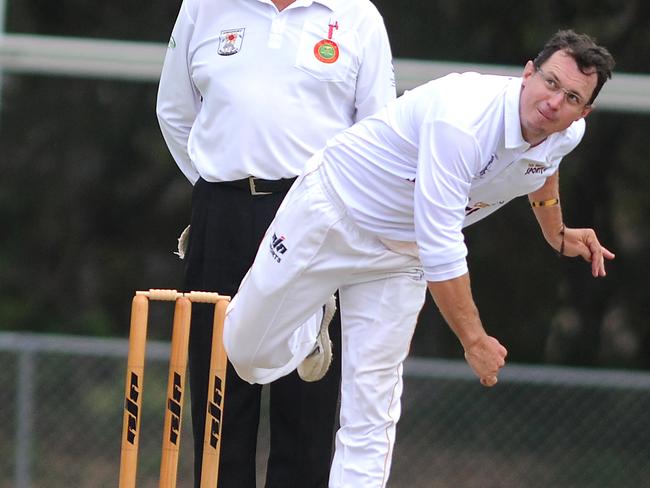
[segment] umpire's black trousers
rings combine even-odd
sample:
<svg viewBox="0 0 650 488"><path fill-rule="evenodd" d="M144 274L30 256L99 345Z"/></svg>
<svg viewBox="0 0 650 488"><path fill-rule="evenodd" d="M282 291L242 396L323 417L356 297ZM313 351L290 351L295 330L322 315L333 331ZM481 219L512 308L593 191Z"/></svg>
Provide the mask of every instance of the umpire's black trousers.
<svg viewBox="0 0 650 488"><path fill-rule="evenodd" d="M232 296L253 261L261 240L288 189L283 189L267 195L252 195L245 185L236 187L229 183L209 183L199 178L193 189L190 238L186 259L185 290L213 291ZM270 384L270 407L271 445L266 481L266 488L308 488L327 487L331 460L340 380L340 321L338 313L329 330L335 345L333 365L327 375L319 382L305 383L294 373ZM256 488L256 448L260 409L261 386L248 384L239 378L229 362L227 374L220 460L219 488ZM195 458L195 487L199 488L212 333L212 306L196 304L193 308L190 338L190 389Z"/></svg>

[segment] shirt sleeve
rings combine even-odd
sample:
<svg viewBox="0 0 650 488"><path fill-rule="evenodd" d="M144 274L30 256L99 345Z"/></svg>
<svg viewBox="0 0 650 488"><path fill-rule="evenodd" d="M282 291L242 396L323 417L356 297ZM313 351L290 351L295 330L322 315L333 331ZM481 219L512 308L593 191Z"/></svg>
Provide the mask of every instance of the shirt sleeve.
<svg viewBox="0 0 650 488"><path fill-rule="evenodd" d="M474 137L458 128L444 122L436 121L424 124L421 130L417 173L414 198L414 212L415 234L424 271L425 278L429 281L442 281L464 275L468 270L466 259L467 251L462 230L472 178L477 171L481 160L480 150Z"/></svg>
<svg viewBox="0 0 650 488"><path fill-rule="evenodd" d="M188 142L191 130L200 107L201 101L200 95L191 78L189 48L194 29L194 22L191 16L189 0L185 0L181 6L169 43L162 69L158 91L156 110L161 132L172 156L182 172L193 185L198 180L199 174L194 166L188 153Z"/></svg>
<svg viewBox="0 0 650 488"><path fill-rule="evenodd" d="M355 106L356 110L354 121L356 122L376 112L389 102L396 98L396 89L391 50L387 32L382 18L378 11L371 5L372 11L367 15L369 27L362 39L362 57L359 71L357 76L356 87Z"/></svg>

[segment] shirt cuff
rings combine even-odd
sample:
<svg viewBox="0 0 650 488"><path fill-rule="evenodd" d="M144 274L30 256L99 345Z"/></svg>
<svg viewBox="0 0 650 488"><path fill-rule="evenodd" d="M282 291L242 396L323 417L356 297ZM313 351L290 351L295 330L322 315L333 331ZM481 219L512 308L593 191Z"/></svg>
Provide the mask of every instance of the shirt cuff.
<svg viewBox="0 0 650 488"><path fill-rule="evenodd" d="M423 263L424 276L427 281L434 282L443 281L459 277L467 273L468 269L466 258L463 257L452 262L433 266L428 266Z"/></svg>

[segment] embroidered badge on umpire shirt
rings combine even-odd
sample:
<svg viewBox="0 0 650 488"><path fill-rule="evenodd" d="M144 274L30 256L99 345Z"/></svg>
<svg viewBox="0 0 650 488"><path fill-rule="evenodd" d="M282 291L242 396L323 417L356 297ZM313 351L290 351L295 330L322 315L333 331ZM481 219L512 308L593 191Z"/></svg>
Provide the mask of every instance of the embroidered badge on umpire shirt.
<svg viewBox="0 0 650 488"><path fill-rule="evenodd" d="M317 59L322 62L328 64L336 62L339 56L339 48L336 42L332 40L334 29L338 29L338 23L337 21L333 24L328 24L328 38L320 40L314 47L314 54Z"/></svg>
<svg viewBox="0 0 650 488"><path fill-rule="evenodd" d="M245 28L240 28L236 29L223 30L220 34L219 41L218 54L224 56L229 56L238 53L241 49Z"/></svg>

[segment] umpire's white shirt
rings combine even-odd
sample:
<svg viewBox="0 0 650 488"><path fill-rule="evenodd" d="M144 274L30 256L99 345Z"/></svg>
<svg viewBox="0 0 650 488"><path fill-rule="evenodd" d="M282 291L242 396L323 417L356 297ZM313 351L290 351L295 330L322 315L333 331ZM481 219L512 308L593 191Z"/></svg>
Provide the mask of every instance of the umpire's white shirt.
<svg viewBox="0 0 650 488"><path fill-rule="evenodd" d="M200 177L210 182L239 180L250 175L267 179L291 178L299 174L308 158L323 146L328 138L378 110L396 97L390 48L382 17L369 0L297 0L281 12L268 0L184 0L173 30L162 71L157 102L157 112L162 132L172 155L185 176L193 183Z"/></svg>
<svg viewBox="0 0 650 488"><path fill-rule="evenodd" d="M547 177L557 171L561 159L579 143L584 132L584 120L573 123L567 130L552 135L544 142L533 148L522 138L519 113L520 78L465 73L449 75L421 86L405 94L378 113L331 139L320 157L324 172L346 205L350 215L359 226L375 234L390 245L392 241L415 242L427 281L440 281L467 273L466 248L461 228L485 217L515 197L530 193L543 185Z"/></svg>

